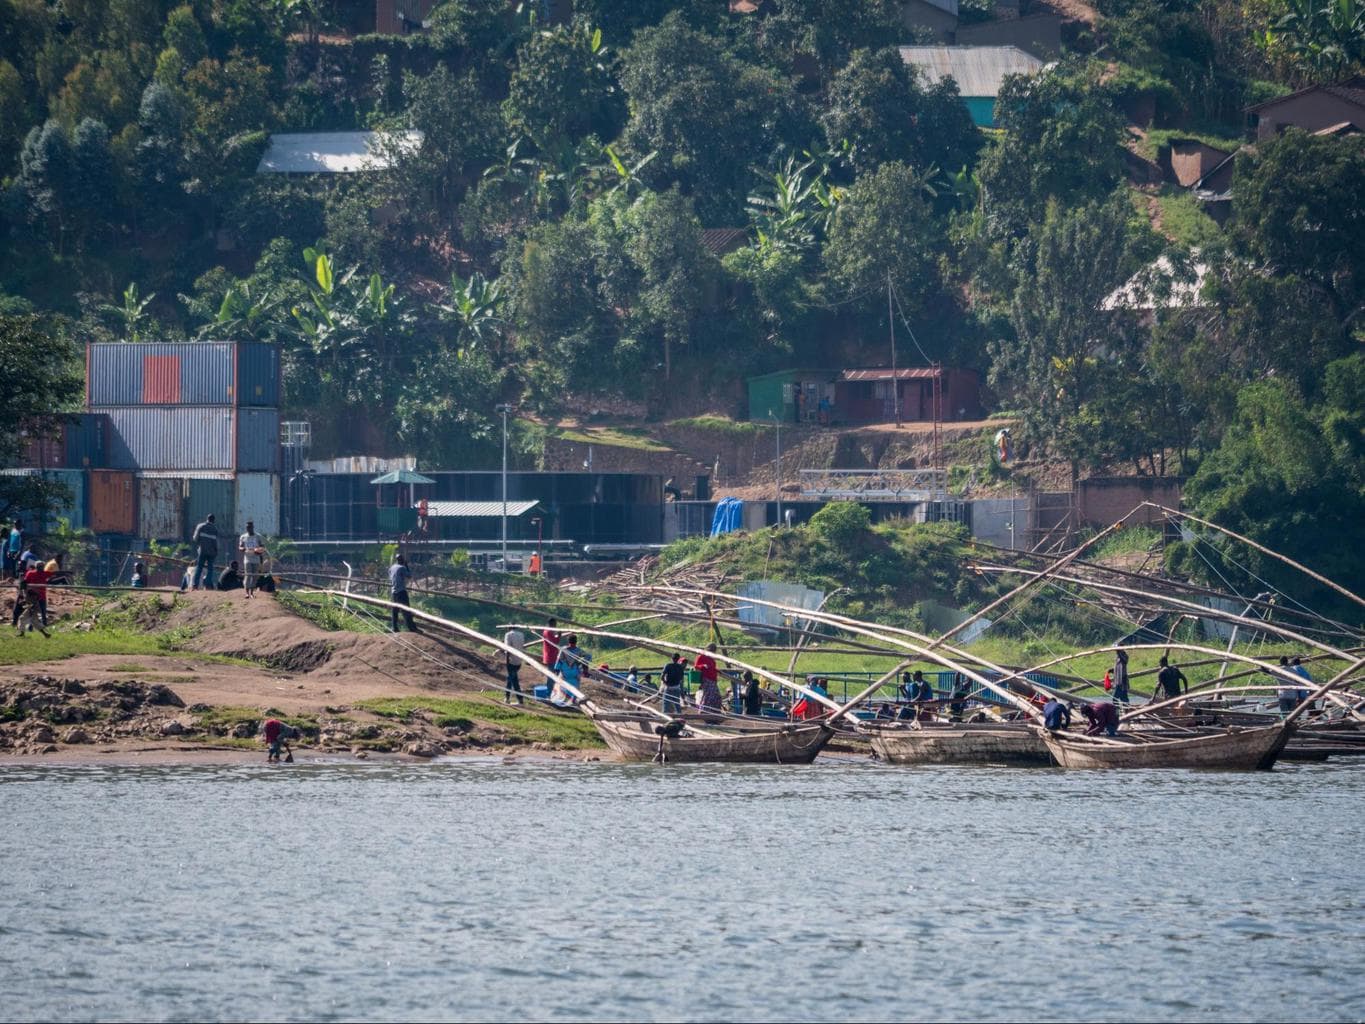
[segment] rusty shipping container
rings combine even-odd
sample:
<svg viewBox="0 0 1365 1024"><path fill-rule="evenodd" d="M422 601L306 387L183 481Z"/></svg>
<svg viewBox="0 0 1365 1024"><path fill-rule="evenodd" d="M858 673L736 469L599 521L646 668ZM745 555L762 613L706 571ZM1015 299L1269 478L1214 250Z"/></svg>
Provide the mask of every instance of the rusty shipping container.
<svg viewBox="0 0 1365 1024"><path fill-rule="evenodd" d="M135 535L137 526L136 503L136 482L132 473L114 470L92 470L89 474L87 493L90 528L97 533L115 534L128 536Z"/></svg>
<svg viewBox="0 0 1365 1024"><path fill-rule="evenodd" d="M54 417L31 423L21 429L19 459L17 466L21 468L46 469L64 468L66 464L66 440L68 425L63 417Z"/></svg>
<svg viewBox="0 0 1365 1024"><path fill-rule="evenodd" d="M151 476L138 476L138 524L137 535L141 538L151 540L182 540L184 533L184 481L177 477Z"/></svg>
<svg viewBox="0 0 1365 1024"><path fill-rule="evenodd" d="M172 343L100 343L87 346L87 402L90 407L149 405L217 405L276 406L279 399L280 362L276 346L257 343L180 342Z"/></svg>

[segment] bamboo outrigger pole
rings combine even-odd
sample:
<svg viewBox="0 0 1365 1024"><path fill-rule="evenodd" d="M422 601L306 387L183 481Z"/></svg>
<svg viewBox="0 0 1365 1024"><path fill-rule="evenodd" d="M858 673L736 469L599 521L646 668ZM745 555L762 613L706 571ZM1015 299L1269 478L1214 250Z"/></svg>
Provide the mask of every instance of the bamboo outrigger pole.
<svg viewBox="0 0 1365 1024"><path fill-rule="evenodd" d="M1185 512L1167 507L1157 503L1144 501L1141 505L1155 508L1170 516L1180 517L1200 524L1224 534L1249 546L1300 571L1352 601L1365 608L1365 599L1287 556L1270 549L1247 537L1220 525Z"/></svg>

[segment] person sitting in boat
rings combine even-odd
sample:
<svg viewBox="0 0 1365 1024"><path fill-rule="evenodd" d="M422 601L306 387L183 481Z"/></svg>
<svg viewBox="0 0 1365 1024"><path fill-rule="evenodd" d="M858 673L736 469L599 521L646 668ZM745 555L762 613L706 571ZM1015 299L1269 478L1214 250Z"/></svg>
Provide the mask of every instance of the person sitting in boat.
<svg viewBox="0 0 1365 1024"><path fill-rule="evenodd" d="M895 712L890 703L882 702L878 705L875 717L879 720L891 720L895 718Z"/></svg>
<svg viewBox="0 0 1365 1024"><path fill-rule="evenodd" d="M920 721L934 721L933 709L936 699L932 685L925 679L921 670L915 670L911 692L911 702L917 705L917 716Z"/></svg>
<svg viewBox="0 0 1365 1024"><path fill-rule="evenodd" d="M1071 724L1071 712L1069 706L1054 695L1046 704L1043 710L1045 727L1050 731L1058 731L1064 728L1069 728Z"/></svg>
<svg viewBox="0 0 1365 1024"><path fill-rule="evenodd" d="M966 708L966 702L970 692L970 684L961 673L956 673L949 708L951 722L961 722Z"/></svg>
<svg viewBox="0 0 1365 1024"><path fill-rule="evenodd" d="M1279 660L1280 670L1276 675L1278 686L1277 692L1279 711L1283 714L1287 714L1293 711L1300 701L1300 689L1289 681L1286 676L1293 674L1293 669L1287 656L1281 656Z"/></svg>
<svg viewBox="0 0 1365 1024"><path fill-rule="evenodd" d="M1291 668L1294 673L1300 676L1311 685L1313 681L1308 668L1303 663L1301 657L1296 656L1292 659ZM1311 692L1309 689L1300 689L1298 692L1299 702L1306 701Z"/></svg>
<svg viewBox="0 0 1365 1024"><path fill-rule="evenodd" d="M912 681L911 673L908 671L904 671L901 676L901 680L898 690L898 697L907 701L913 702L915 699L916 686Z"/></svg>
<svg viewBox="0 0 1365 1024"><path fill-rule="evenodd" d="M1098 701L1084 705L1083 710L1088 723L1086 730L1086 735L1098 735L1101 731L1111 738L1117 734L1120 723L1117 706L1107 701Z"/></svg>
<svg viewBox="0 0 1365 1024"><path fill-rule="evenodd" d="M559 706L574 706L579 702L574 691L581 690L584 671L590 663L590 655L577 647L577 635L571 633L565 638L554 668L555 673L560 677L552 690L550 702Z"/></svg>

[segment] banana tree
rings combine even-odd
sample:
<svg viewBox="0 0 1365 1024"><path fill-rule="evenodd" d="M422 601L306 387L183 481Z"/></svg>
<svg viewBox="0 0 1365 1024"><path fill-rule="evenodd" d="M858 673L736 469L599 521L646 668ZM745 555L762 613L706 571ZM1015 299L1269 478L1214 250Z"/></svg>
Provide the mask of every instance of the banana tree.
<svg viewBox="0 0 1365 1024"><path fill-rule="evenodd" d="M463 359L466 352L486 346L495 340L501 340L507 323L502 315L503 295L501 279L488 280L476 270L466 281L453 272L451 276L449 302L434 306L442 319L456 326L456 355Z"/></svg>
<svg viewBox="0 0 1365 1024"><path fill-rule="evenodd" d="M122 295L122 305L102 304L98 310L122 321L124 340L128 342L140 342L144 336L144 327L151 318L145 310L156 297L154 292L141 299L135 282L128 285Z"/></svg>

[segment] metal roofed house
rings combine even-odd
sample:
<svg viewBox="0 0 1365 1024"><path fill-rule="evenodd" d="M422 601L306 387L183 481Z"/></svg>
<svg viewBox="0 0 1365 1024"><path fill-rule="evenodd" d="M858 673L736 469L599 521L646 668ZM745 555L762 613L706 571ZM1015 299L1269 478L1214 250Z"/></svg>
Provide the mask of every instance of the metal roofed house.
<svg viewBox="0 0 1365 1024"><path fill-rule="evenodd" d="M1210 269L1208 264L1199 260L1198 250L1191 253L1189 265L1179 269L1169 256L1163 255L1113 291L1100 304L1105 311L1132 310L1147 313L1160 309L1186 309L1206 305L1201 293Z"/></svg>
<svg viewBox="0 0 1365 1024"><path fill-rule="evenodd" d="M1247 113L1255 128L1258 139L1272 138L1287 127L1297 127L1314 134L1328 128L1338 132L1348 126L1365 130L1365 75L1358 75L1338 83L1312 86L1247 108Z"/></svg>
<svg viewBox="0 0 1365 1024"><path fill-rule="evenodd" d="M919 71L927 83L934 83L944 78L953 78L975 124L986 128L994 124L994 108L997 95L1005 77L1012 74L1034 75L1044 67L1044 61L1014 46L935 46L900 46L899 50L902 60Z"/></svg>
<svg viewBox="0 0 1365 1024"><path fill-rule="evenodd" d="M981 414L980 375L975 371L961 368L906 367L893 370L887 368L844 369L834 383L833 420L844 424L892 422L898 406L902 421L934 421L934 383L938 377L940 390L940 419L946 421L974 419Z"/></svg>
<svg viewBox="0 0 1365 1024"><path fill-rule="evenodd" d="M423 137L421 131L409 130L387 136L383 133L370 131L311 133L275 133L271 135L269 144L257 167L256 174L278 173L287 174L352 174L385 170L392 166L395 152L412 153L420 147Z"/></svg>

